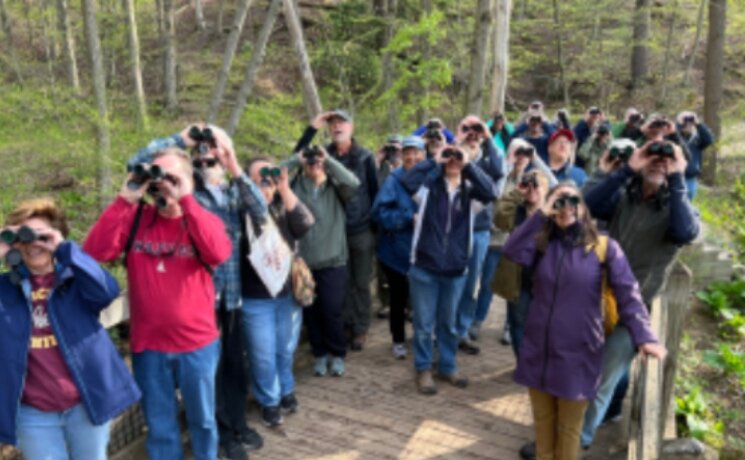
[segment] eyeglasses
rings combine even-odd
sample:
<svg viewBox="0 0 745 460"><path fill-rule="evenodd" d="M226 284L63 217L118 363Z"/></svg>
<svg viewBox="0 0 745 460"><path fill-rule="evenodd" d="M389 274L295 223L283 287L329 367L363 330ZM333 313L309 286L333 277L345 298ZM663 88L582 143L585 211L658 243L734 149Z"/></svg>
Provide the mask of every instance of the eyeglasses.
<svg viewBox="0 0 745 460"><path fill-rule="evenodd" d="M474 124L470 125L462 125L460 130L464 133L468 133L470 131L477 132L475 133L480 133L484 131L483 126L484 125L478 124Z"/></svg>
<svg viewBox="0 0 745 460"><path fill-rule="evenodd" d="M515 156L531 157L534 155L534 151L535 151L533 147L520 147L515 150Z"/></svg>
<svg viewBox="0 0 745 460"><path fill-rule="evenodd" d="M568 206L575 208L577 208L580 202L579 196L575 195L562 195L554 202L553 207L556 211L564 208Z"/></svg>
<svg viewBox="0 0 745 460"><path fill-rule="evenodd" d="M442 153L442 158L449 159L454 159L458 161L463 161L464 157L463 153L459 150L452 148L446 148Z"/></svg>
<svg viewBox="0 0 745 460"><path fill-rule="evenodd" d="M192 162L193 167L199 169L205 168L210 168L214 167L218 164L218 160L214 158L208 158L206 159L194 159Z"/></svg>

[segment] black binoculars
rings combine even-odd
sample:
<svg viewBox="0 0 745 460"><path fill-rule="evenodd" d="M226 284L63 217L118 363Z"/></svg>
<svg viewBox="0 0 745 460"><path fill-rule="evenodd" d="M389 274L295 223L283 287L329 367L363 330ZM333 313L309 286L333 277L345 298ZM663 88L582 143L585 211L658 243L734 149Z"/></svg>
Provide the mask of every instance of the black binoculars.
<svg viewBox="0 0 745 460"><path fill-rule="evenodd" d="M281 174L281 169L276 167L264 167L260 169L260 175L263 179L264 178L270 177L275 179L279 177Z"/></svg>
<svg viewBox="0 0 745 460"><path fill-rule="evenodd" d="M145 183L149 181L152 182L157 182L165 178L166 174L161 167L157 165L138 164L134 166L132 173L132 178L128 181L127 185L130 190L137 190Z"/></svg>
<svg viewBox="0 0 745 460"><path fill-rule="evenodd" d="M538 187L538 183L536 177L533 175L526 175L528 176L523 176L519 184L519 186L524 188L531 187L536 188Z"/></svg>
<svg viewBox="0 0 745 460"><path fill-rule="evenodd" d="M192 126L190 129L188 134L190 138L197 142L195 149L197 151L201 154L205 154L212 148L216 148L216 141L212 129L207 127L208 128L201 129L196 126Z"/></svg>
<svg viewBox="0 0 745 460"><path fill-rule="evenodd" d="M642 122L642 115L638 113L637 113L629 116L629 123L636 125Z"/></svg>
<svg viewBox="0 0 745 460"><path fill-rule="evenodd" d="M302 155L306 160L306 165L313 165L319 162L319 158L317 158L323 154L319 146L310 146L303 149Z"/></svg>
<svg viewBox="0 0 745 460"><path fill-rule="evenodd" d="M528 119L529 124L537 124L542 123L543 120L542 117L538 116L533 116Z"/></svg>
<svg viewBox="0 0 745 460"><path fill-rule="evenodd" d="M651 129L662 129L668 126L668 121L665 119L659 119L655 120L649 125Z"/></svg>
<svg viewBox="0 0 745 460"><path fill-rule="evenodd" d="M562 209L568 206L572 207L577 208L580 202L580 198L575 195L562 195L553 203L553 209L558 210Z"/></svg>
<svg viewBox="0 0 745 460"><path fill-rule="evenodd" d="M446 148L442 153L442 158L447 159L449 159L448 160L452 158L458 161L463 161L464 157L463 153L459 150L452 148Z"/></svg>
<svg viewBox="0 0 745 460"><path fill-rule="evenodd" d="M683 123L685 124L692 123L690 124L695 124L696 120L697 119L693 116L687 116L683 118Z"/></svg>
<svg viewBox="0 0 745 460"><path fill-rule="evenodd" d="M599 108L595 107L591 107L588 112L589 112L590 115L597 115L601 114L601 110Z"/></svg>
<svg viewBox="0 0 745 460"><path fill-rule="evenodd" d="M651 144L648 148L648 153L651 155L673 158L675 154L675 151L673 145L669 143L661 142L656 142Z"/></svg>
<svg viewBox="0 0 745 460"><path fill-rule="evenodd" d="M631 145L623 148L616 147L612 147L609 151L609 158L611 161L619 159L625 162L630 158L634 151L634 149Z"/></svg>
<svg viewBox="0 0 745 460"><path fill-rule="evenodd" d="M27 226L22 226L16 231L6 229L0 232L0 240L9 245L17 243L31 243L38 240L44 241L48 240L46 236L39 236L32 229Z"/></svg>
<svg viewBox="0 0 745 460"><path fill-rule="evenodd" d="M515 151L515 156L521 156L531 158L534 154L535 151L533 147L518 147Z"/></svg>
<svg viewBox="0 0 745 460"><path fill-rule="evenodd" d="M610 129L608 125L606 124L600 124L598 127L596 132L598 136L602 136L606 135L610 133Z"/></svg>
<svg viewBox="0 0 745 460"><path fill-rule="evenodd" d="M395 156L399 151L399 149L396 145L390 144L388 144L383 147L383 152L385 156L385 158L389 160Z"/></svg>

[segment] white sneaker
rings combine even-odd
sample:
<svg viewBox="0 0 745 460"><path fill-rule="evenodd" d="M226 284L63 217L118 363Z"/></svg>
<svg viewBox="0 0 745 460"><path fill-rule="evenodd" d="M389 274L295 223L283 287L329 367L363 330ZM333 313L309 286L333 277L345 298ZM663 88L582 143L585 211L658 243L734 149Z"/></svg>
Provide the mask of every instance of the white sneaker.
<svg viewBox="0 0 745 460"><path fill-rule="evenodd" d="M393 347L392 348L392 354L395 359L399 359L400 360L405 359L407 355L407 351L406 347L404 343L394 343Z"/></svg>

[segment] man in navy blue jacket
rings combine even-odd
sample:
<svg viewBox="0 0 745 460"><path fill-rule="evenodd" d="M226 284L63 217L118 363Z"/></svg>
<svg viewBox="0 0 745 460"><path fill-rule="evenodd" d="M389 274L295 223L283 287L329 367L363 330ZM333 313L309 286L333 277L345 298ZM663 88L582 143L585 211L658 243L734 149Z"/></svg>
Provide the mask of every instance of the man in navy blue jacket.
<svg viewBox="0 0 745 460"><path fill-rule="evenodd" d="M704 151L715 142L714 135L706 124L700 122L696 113L691 111L685 111L678 114L676 119L677 129L683 141L688 148L690 155L688 166L685 172L686 183L688 190L688 195L691 200L695 197L697 190L697 179L701 172Z"/></svg>

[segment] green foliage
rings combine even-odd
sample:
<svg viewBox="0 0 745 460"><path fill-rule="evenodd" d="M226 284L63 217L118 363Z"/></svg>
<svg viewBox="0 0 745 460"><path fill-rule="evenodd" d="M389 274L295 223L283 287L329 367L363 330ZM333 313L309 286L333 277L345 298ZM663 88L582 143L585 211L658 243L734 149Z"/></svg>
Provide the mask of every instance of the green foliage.
<svg viewBox="0 0 745 460"><path fill-rule="evenodd" d="M681 436L690 436L715 446L721 447L723 443L723 438L724 424L713 409L711 402L707 397L703 388L699 386L692 386L686 393L681 396L676 397L676 415L685 422L677 424Z"/></svg>
<svg viewBox="0 0 745 460"><path fill-rule="evenodd" d="M697 293L697 297L709 307L712 315L718 322L720 334L723 338L733 341L737 341L745 336L745 279L731 282L718 282L714 283L705 290Z"/></svg>

